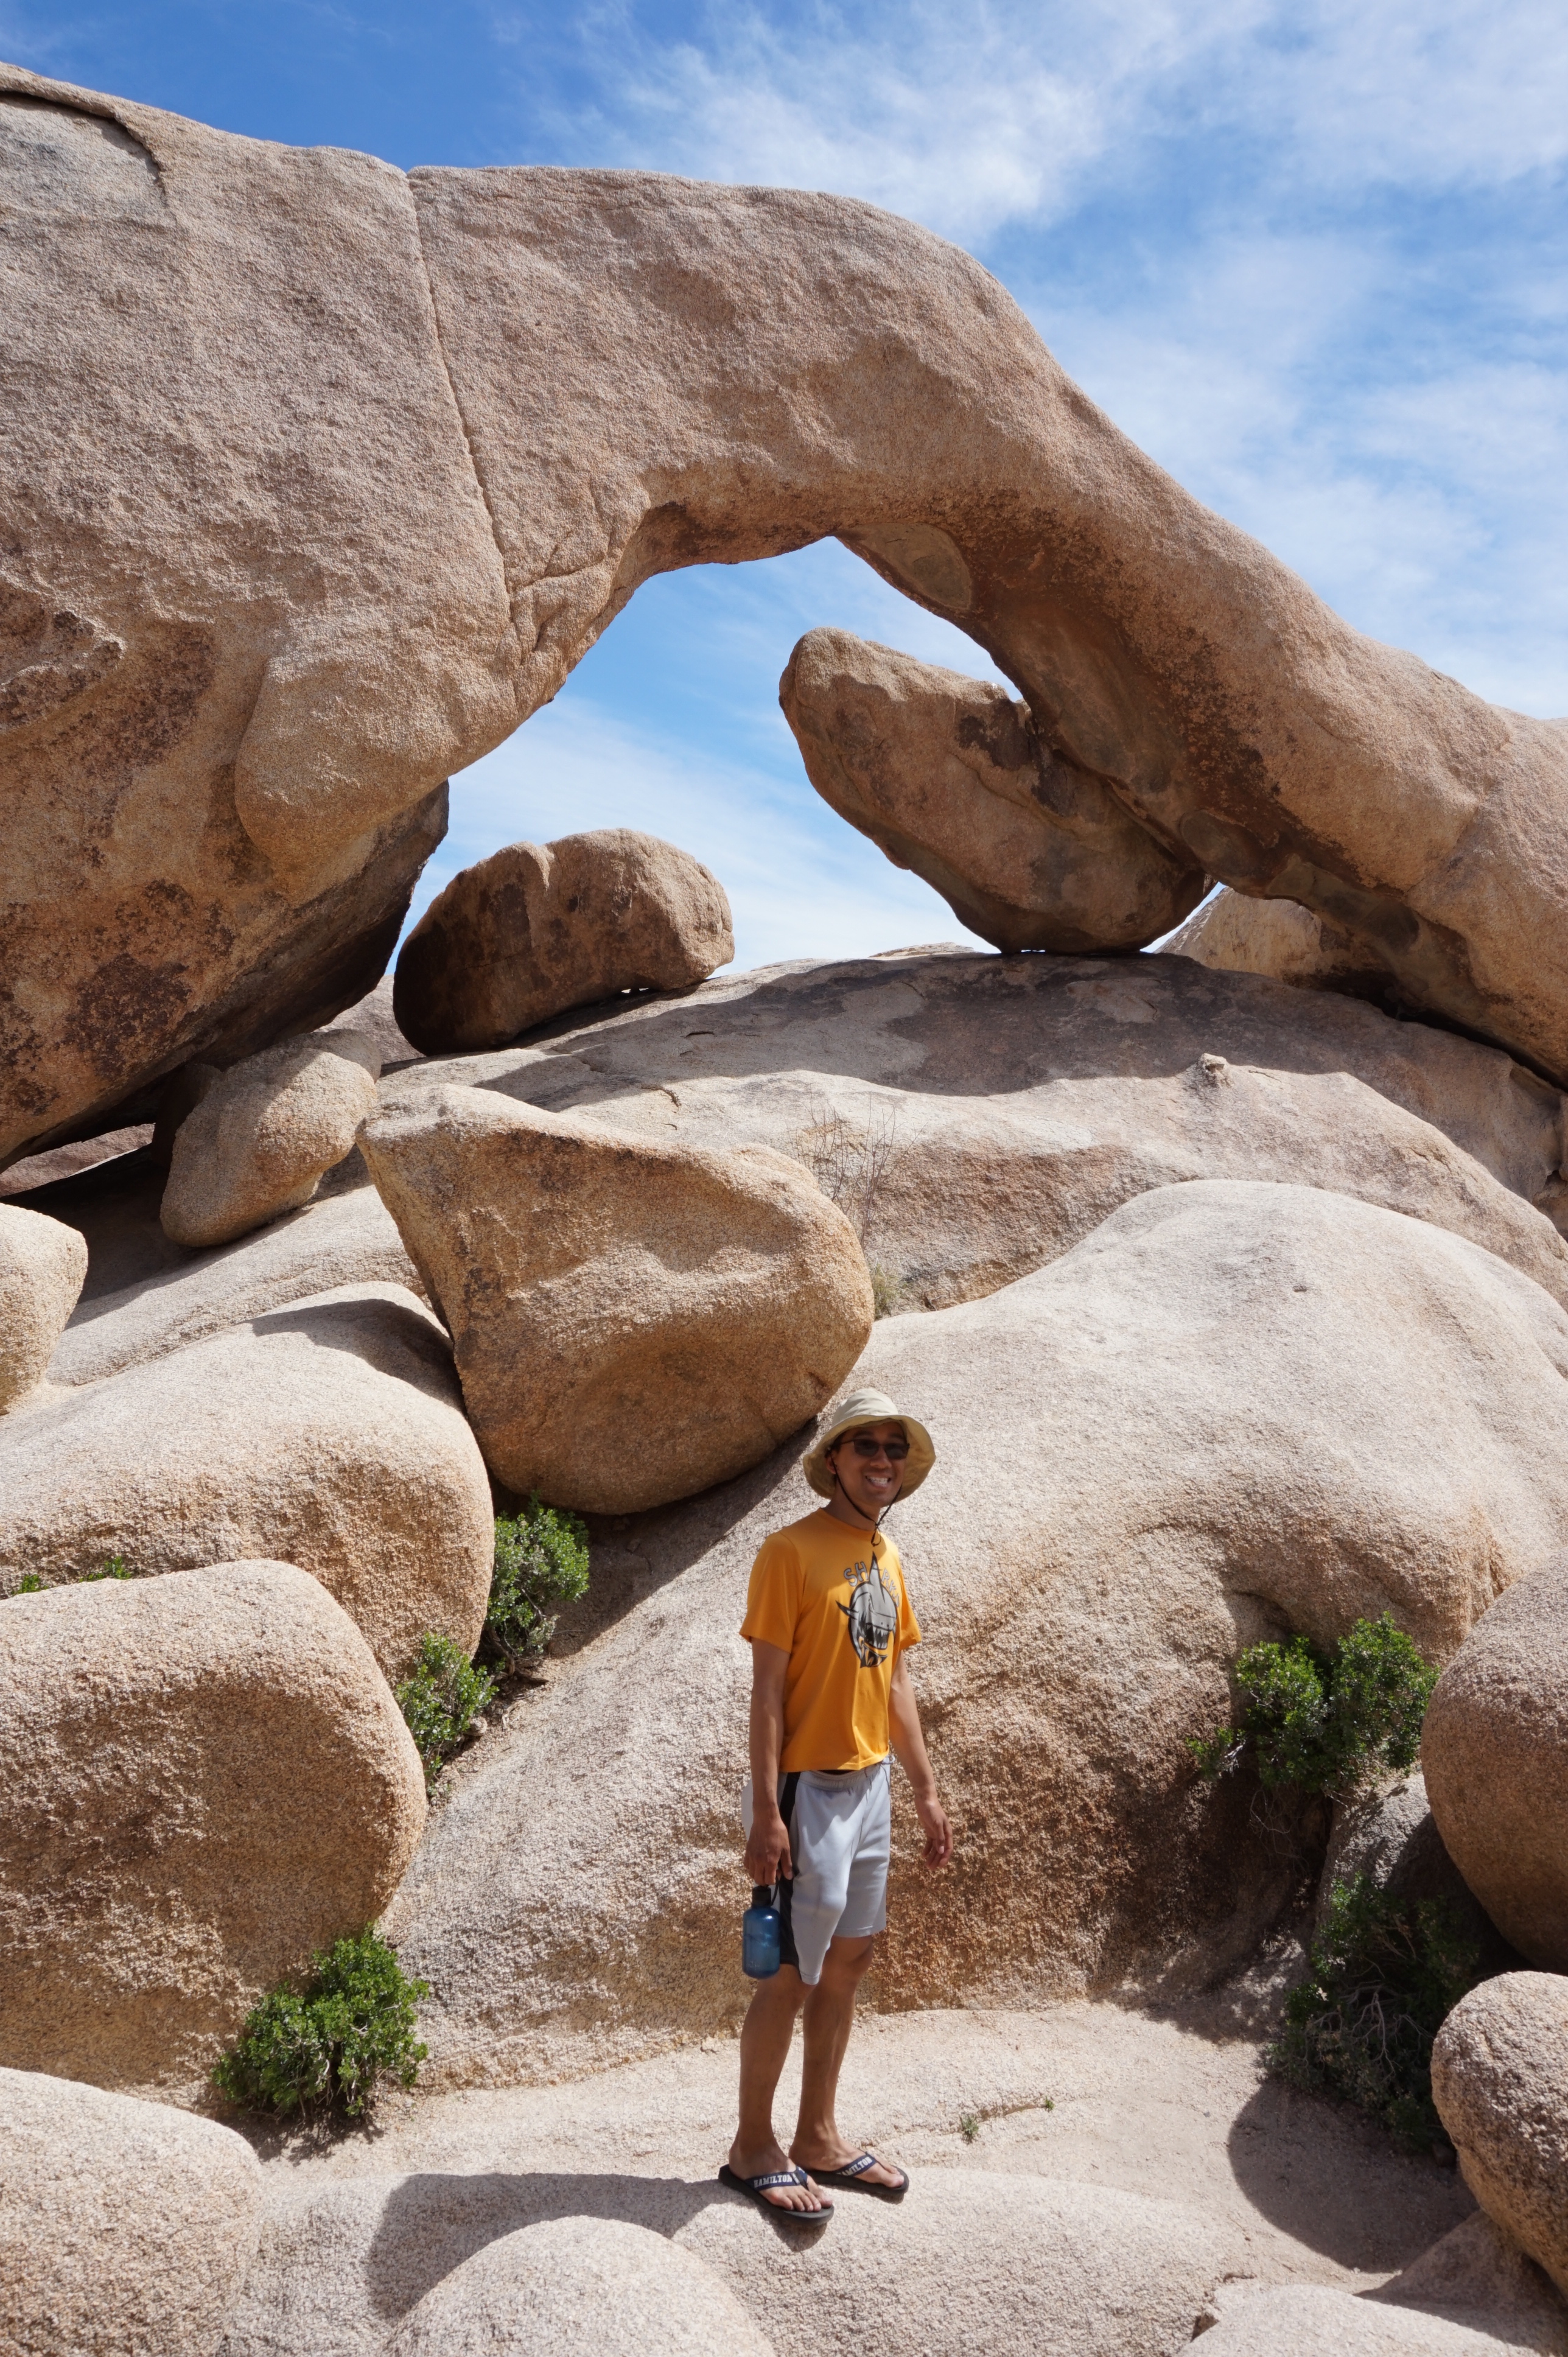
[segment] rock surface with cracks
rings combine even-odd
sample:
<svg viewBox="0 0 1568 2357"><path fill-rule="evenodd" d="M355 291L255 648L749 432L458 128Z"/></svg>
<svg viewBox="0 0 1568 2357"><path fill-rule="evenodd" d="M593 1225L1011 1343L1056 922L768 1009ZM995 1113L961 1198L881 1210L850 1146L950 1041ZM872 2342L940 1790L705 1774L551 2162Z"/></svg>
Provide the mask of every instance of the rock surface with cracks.
<svg viewBox="0 0 1568 2357"><path fill-rule="evenodd" d="M1366 942L1401 996L1568 1076L1568 996L1557 947L1568 904L1563 840L1568 726L1498 710L1417 660L1355 633L1264 549L1187 495L1078 392L993 277L926 231L843 198L559 168L396 171L368 157L235 138L143 106L0 69L0 118L13 276L0 392L17 427L0 521L0 710L9 775L0 864L19 885L7 919L6 966L30 983L6 1004L0 1154L81 1133L193 1055L228 1060L347 1004L385 963L414 872L441 828L442 782L546 701L643 579L681 564L762 557L835 533L898 587L970 633L1014 679L1051 755L1101 782L1172 860L1312 909Z"/></svg>

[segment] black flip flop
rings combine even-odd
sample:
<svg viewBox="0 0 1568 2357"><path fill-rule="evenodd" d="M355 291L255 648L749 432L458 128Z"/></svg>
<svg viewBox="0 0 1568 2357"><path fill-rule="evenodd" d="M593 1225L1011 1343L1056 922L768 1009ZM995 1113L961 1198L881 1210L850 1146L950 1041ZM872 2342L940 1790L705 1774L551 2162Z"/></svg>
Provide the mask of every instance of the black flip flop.
<svg viewBox="0 0 1568 2357"><path fill-rule="evenodd" d="M833 2203L826 2201L816 2211L804 2211L775 2203L767 2199L768 2190L792 2185L805 2186L808 2182L807 2172L800 2168L743 2179L725 2163L717 2170L720 2182L753 2201L768 2215L796 2226L818 2226L832 2216Z"/></svg>
<svg viewBox="0 0 1568 2357"><path fill-rule="evenodd" d="M886 2201L897 2202L902 2201L908 2189L910 2180L908 2172L900 2172L901 2181L895 2186L867 2181L865 2174L870 2168L879 2165L875 2155L868 2152L860 2155L841 2169L816 2169L811 2173L819 2185L836 2187L863 2192Z"/></svg>

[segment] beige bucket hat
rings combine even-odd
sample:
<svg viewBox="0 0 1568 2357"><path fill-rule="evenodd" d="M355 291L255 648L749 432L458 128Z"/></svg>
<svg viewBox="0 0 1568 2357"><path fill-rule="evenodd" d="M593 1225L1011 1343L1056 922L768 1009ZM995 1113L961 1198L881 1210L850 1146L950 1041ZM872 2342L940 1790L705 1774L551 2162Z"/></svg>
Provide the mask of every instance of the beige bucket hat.
<svg viewBox="0 0 1568 2357"><path fill-rule="evenodd" d="M808 1483L822 1496L832 1497L835 1484L825 1457L835 1442L858 1427L891 1419L903 1424L909 1446L899 1499L911 1494L922 1482L935 1463L936 1452L927 1427L876 1390L866 1389L854 1392L841 1404L829 1426L803 1458L802 1466Z"/></svg>

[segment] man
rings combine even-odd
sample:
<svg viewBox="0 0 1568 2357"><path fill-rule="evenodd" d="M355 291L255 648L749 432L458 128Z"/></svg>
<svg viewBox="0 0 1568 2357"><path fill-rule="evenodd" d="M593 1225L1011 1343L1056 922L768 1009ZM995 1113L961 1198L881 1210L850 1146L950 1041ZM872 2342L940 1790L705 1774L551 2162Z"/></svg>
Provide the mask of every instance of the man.
<svg viewBox="0 0 1568 2357"><path fill-rule="evenodd" d="M929 1869L947 1864L952 1841L926 1750L905 1655L921 1634L908 1598L898 1552L878 1523L897 1497L913 1492L936 1458L927 1428L879 1393L854 1393L802 1461L808 1481L828 1504L765 1541L752 1571L743 1634L753 1645L749 1781L743 1804L747 1834L745 1862L754 1886L779 1886L783 1961L776 1975L757 1984L741 2035L740 2126L720 2179L795 2225L818 2225L832 2212L823 2184L898 2201L908 2186L907 2174L843 2138L835 2123L836 2087L852 2026L856 1988L870 1963L873 1936L884 1929L889 1847L889 1748L911 1782ZM798 2127L787 2159L773 2134L772 2100L800 2011L804 2010L804 2063Z"/></svg>

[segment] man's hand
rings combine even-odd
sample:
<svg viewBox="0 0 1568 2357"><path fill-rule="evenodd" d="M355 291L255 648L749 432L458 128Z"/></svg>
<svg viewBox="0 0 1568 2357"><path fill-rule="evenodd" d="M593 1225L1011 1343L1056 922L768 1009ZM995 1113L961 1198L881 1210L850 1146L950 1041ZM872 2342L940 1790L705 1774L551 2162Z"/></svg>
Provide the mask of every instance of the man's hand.
<svg viewBox="0 0 1568 2357"><path fill-rule="evenodd" d="M952 1849L952 1834L947 1818L933 1789L927 1793L915 1795L915 1805L918 1816L926 1835L923 1862L929 1869L936 1870L948 1864Z"/></svg>
<svg viewBox="0 0 1568 2357"><path fill-rule="evenodd" d="M756 1809L745 1855L745 1865L753 1886L773 1886L782 1878L792 1878L792 1864L788 1830L776 1804L769 1810Z"/></svg>

